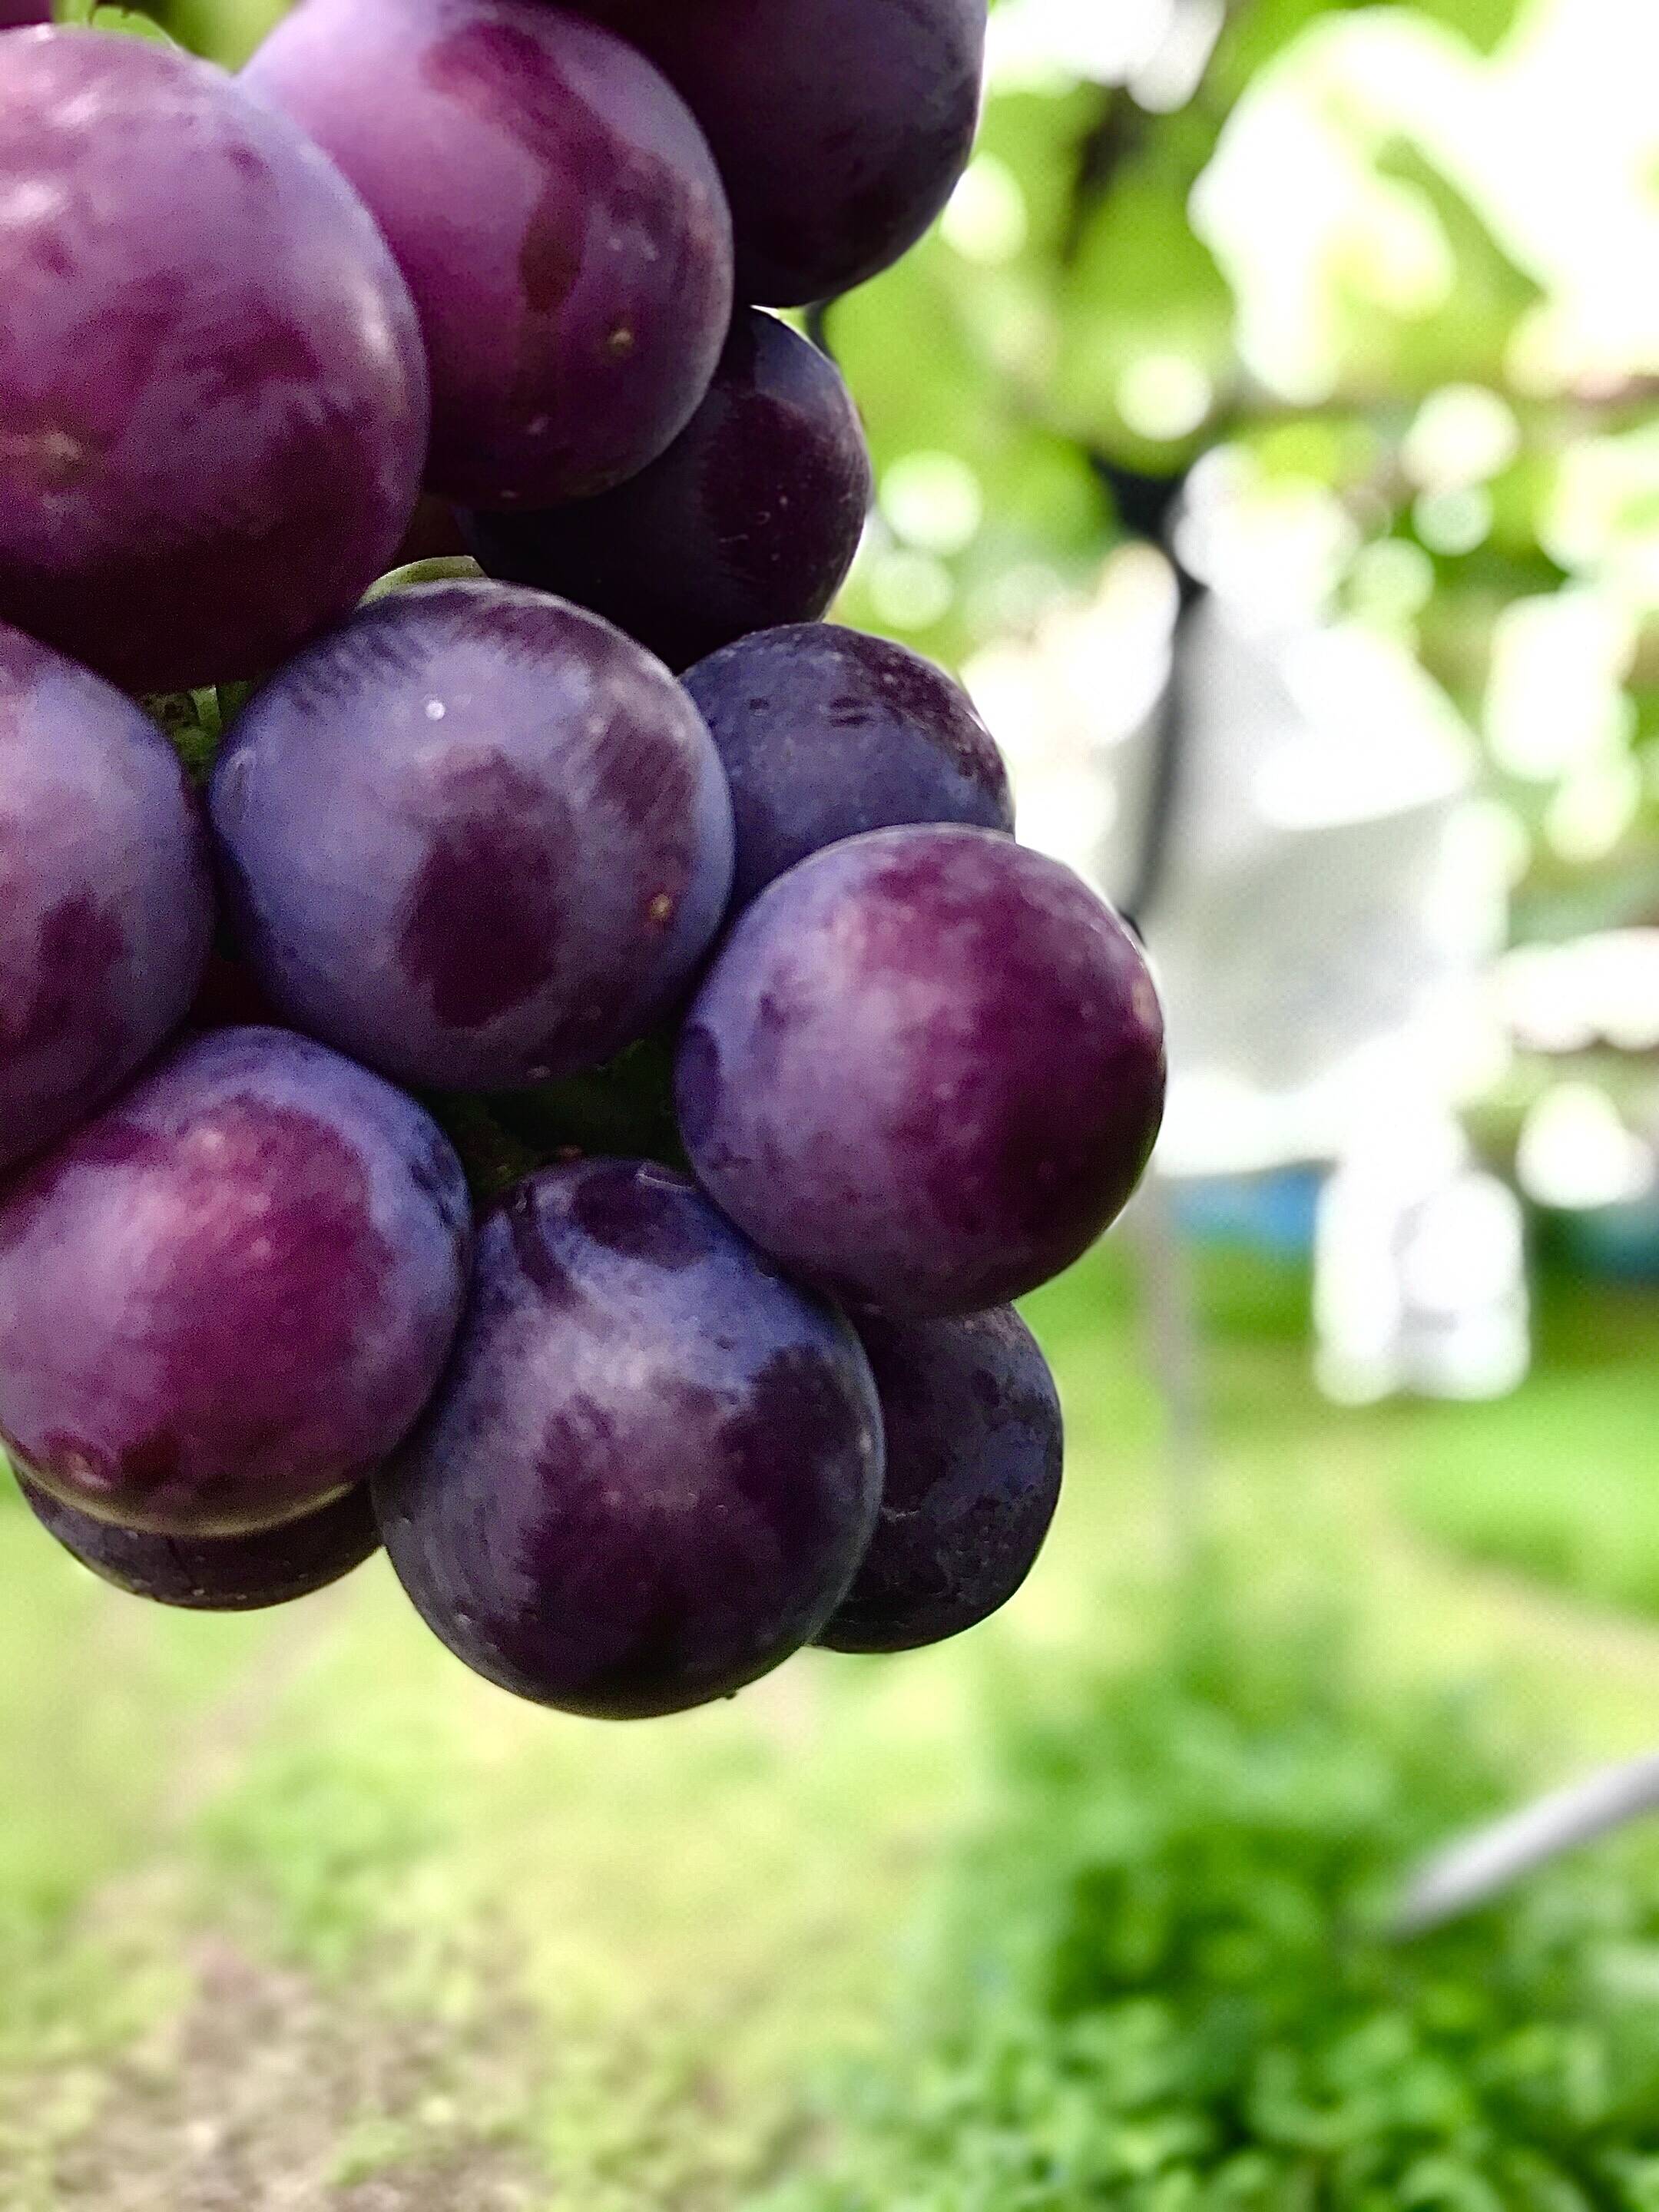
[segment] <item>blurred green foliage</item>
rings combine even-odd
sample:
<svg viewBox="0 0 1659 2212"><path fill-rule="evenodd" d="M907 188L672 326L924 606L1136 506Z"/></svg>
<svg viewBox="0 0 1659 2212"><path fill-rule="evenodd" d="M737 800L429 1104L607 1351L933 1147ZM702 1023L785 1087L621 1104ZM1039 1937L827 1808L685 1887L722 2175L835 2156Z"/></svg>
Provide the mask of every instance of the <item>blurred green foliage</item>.
<svg viewBox="0 0 1659 2212"><path fill-rule="evenodd" d="M1245 2203L1279 2212L1651 2205L1620 2161L1646 2156L1659 1978L1659 1865L1650 1832L1582 1860L1440 1944L1395 1954L1365 1932L1410 1855L1494 1802L1650 1739L1659 1635L1467 1564L1395 1515L1489 1432L1518 1496L1542 1494L1595 1402L1620 1407L1597 1471L1634 1498L1649 1464L1656 1320L1650 1303L1583 1290L1511 1409L1405 1405L1358 1418L1322 1403L1307 1373L1305 1273L1224 1249L1201 1255L1216 1547L1228 1565L1170 1662L1149 1661L1168 1631L1159 1408L1142 1359L1125 1247L1114 1241L1030 1304L1067 1406L1070 1471L1054 1539L1021 1601L972 1638L890 1663L807 1655L765 1686L660 1729L609 1730L520 1705L455 1665L410 1612L382 1560L302 1607L237 1620L165 1613L104 1588L50 1544L14 1491L0 1486L0 2158L5 2211L207 2202L250 2127L270 2202L422 2204L484 2204L446 2158L509 2156L527 2177L525 2201L604 2212L1129 2212ZM1409 1684L1497 1672L1516 1725L1421 1698ZM246 1963L258 2002L226 2020L201 1974L226 1946ZM1358 1655L1295 1624L1334 1591L1366 1641ZM106 2192L62 2181L97 2153ZM1550 2160L1578 2180L1528 2197ZM1355 2172L1381 2196L1334 2194Z"/></svg>
<svg viewBox="0 0 1659 2212"><path fill-rule="evenodd" d="M1395 6L1268 0L1170 10L1170 51L1192 36L1190 82L1173 85L1157 53L1130 61L1113 44L1114 11L1048 0L1002 0L993 21L993 79L978 157L943 225L907 263L830 311L826 327L865 411L878 464L881 509L843 611L955 663L1089 588L1121 530L1102 467L1176 477L1218 446L1232 449L1261 497L1294 491L1327 511L1339 553L1328 583L1331 611L1382 628L1413 648L1490 744L1491 786L1515 854L1520 935L1551 935L1659 915L1659 319L1616 304L1659 245L1659 130L1620 93L1645 51L1640 10L1559 0L1426 0ZM1525 676L1504 684L1510 611L1536 601L1601 610L1617 638L1596 665L1562 669L1558 741L1514 726ZM1206 58L1194 24L1222 20Z"/></svg>
<svg viewBox="0 0 1659 2212"><path fill-rule="evenodd" d="M1231 8L1191 95L1165 110L1144 106L1129 83L1094 80L1065 57L1066 21L1084 53L1083 11L1004 3L1002 19L1048 15L1059 27L1042 68L1021 57L993 79L975 167L945 225L904 264L835 309L829 327L865 413L883 474L919 447L956 453L981 477L985 530L944 556L949 589L933 620L896 623L949 658L1004 627L1011 606L995 586L1014 561L1040 561L1060 580L1082 577L1115 534L1106 499L1021 497L1030 470L1061 476L1055 443L1150 471L1177 471L1221 436L1271 437L1287 416L1340 416L1352 405L1376 411L1383 449L1407 428L1411 404L1449 379L1502 379L1504 349L1539 290L1498 243L1490 221L1405 133L1346 112L1309 63L1330 19L1365 12L1334 0L1247 0ZM1376 269L1350 253L1320 273L1337 328L1333 386L1312 406L1274 391L1246 358L1236 271L1224 270L1195 199L1231 127L1265 100L1276 100L1346 137L1380 205L1408 193L1421 222L1437 233L1452 272L1431 297L1389 307L1377 296ZM1403 13L1449 26L1472 59L1498 50L1522 13L1517 0L1450 0ZM1123 403L1147 362L1198 371L1189 423L1163 435ZM884 590L878 562L853 603L877 623L892 627L904 596ZM1280 80L1306 77L1306 95L1287 99ZM1333 473L1334 490L1362 489Z"/></svg>
<svg viewBox="0 0 1659 2212"><path fill-rule="evenodd" d="M1649 2212L1659 2195L1659 1869L1613 1850L1559 1869L1496 1912L1407 1948L1381 1931L1402 1866L1498 1801L1507 1762L1479 1711L1367 1690L1339 1636L1279 1633L1210 1589L1172 1655L1102 1677L1037 1728L1027 1715L1005 1731L1000 1809L968 1856L912 2032L853 2087L855 2123L823 2174L764 2200L775 2212Z"/></svg>
<svg viewBox="0 0 1659 2212"><path fill-rule="evenodd" d="M1397 1489L1401 1509L1427 1534L1463 1557L1513 1568L1540 1582L1647 1615L1659 1615L1659 1490L1651 1474L1656 1395L1642 1351L1651 1327L1652 1300L1637 1290L1586 1302L1577 1282L1558 1273L1540 1286L1539 1370L1523 1393L1499 1404L1444 1407L1437 1420L1411 1434L1401 1455Z"/></svg>

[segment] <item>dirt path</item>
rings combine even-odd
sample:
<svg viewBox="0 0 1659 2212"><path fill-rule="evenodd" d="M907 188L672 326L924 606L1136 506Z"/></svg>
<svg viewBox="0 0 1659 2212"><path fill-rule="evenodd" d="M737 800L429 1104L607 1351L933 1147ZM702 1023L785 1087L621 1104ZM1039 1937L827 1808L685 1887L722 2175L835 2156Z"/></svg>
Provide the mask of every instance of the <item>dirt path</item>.
<svg viewBox="0 0 1659 2212"><path fill-rule="evenodd" d="M515 2065L525 2045L525 2023L508 2015L471 2031L459 2054L453 2029L433 2022L396 2023L322 1993L304 1976L258 1964L223 1940L205 1939L194 1948L195 1994L182 2020L117 2063L94 2121L59 2154L51 2183L55 2212L538 2212L547 2197L519 2154L472 2134L465 2115L488 2101L489 2069ZM374 2173L351 2179L354 2149Z"/></svg>
<svg viewBox="0 0 1659 2212"><path fill-rule="evenodd" d="M59 2136L17 2212L543 2212L564 2201L511 2119L544 2107L553 2057L626 2065L640 2012L596 2014L595 2034L619 2045L592 2052L514 1999L515 1960L472 1979L493 1996L458 2019L398 2016L373 1995L396 1978L371 1960L351 1990L273 1965L258 1925L203 1929L188 1891L204 1819L236 1791L294 1692L331 1660L336 1632L355 1625L351 1586L281 1619L249 1665L175 1748L161 1817L138 1865L96 1891L82 1916L80 1936L183 1963L183 1989L112 2066L82 2071L86 2107ZM1230 1450L1217 1504L1226 1535L1260 1568L1282 1559L1297 1572L1350 1587L1390 1668L1477 1676L1494 1668L1537 1691L1537 1743L1546 1779L1583 1759L1659 1741L1659 1627L1450 1554L1395 1511L1388 1446L1327 1456L1322 1437L1297 1438L1290 1481ZM786 1672L749 1702L762 1741L797 1771L810 1765L820 1729L817 1675ZM742 2191L715 2183L690 2199L644 2185L636 2204L727 2212ZM670 1820L641 1778L610 1782L615 1819ZM772 2035L764 1945L750 1962L758 1980L742 2002ZM799 1844L791 1837L771 1865L775 1880L799 1881ZM861 1828L848 1838L847 1872L866 1865L873 1838ZM580 1882L553 1893L554 1917L581 1908ZM45 2075L25 2089L43 2108L64 2086ZM799 1941L800 1925L784 1923L772 1948ZM618 1975L640 1964L618 1938ZM672 1852L688 1840L670 1821L663 1840ZM787 1826L794 1800L774 1810ZM665 2094L695 2094L671 2080ZM683 1971L672 1951L666 1982Z"/></svg>
<svg viewBox="0 0 1659 2212"><path fill-rule="evenodd" d="M547 2194L521 2154L491 2138L487 2116L522 2100L526 2055L535 2051L539 2023L511 2005L461 2025L404 2019L263 1961L227 1933L184 1935L188 1997L102 2072L85 2120L18 2185L49 2212L540 2212ZM291 1689L319 1657L352 1600L343 1586L283 1616L248 1668L185 1735L161 1797L161 1818L143 1862L100 1887L81 1909L73 1940L129 1950L138 1930L188 1929L191 1914L179 1895L178 1863L189 1856L191 1824L232 1784ZM8 2102L21 2114L47 2111L64 2086L45 2073L14 2088Z"/></svg>

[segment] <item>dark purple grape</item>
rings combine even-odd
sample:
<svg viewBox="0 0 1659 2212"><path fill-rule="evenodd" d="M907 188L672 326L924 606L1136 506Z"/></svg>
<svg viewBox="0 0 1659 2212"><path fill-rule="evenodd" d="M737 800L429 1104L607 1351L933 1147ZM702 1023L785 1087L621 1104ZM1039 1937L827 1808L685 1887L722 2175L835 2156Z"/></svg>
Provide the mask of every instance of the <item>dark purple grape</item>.
<svg viewBox="0 0 1659 2212"><path fill-rule="evenodd" d="M955 1637L988 1618L1015 1595L1037 1559L1058 1504L1063 1462L1062 1413L1052 1376L1036 1339L1012 1308L939 1322L896 1322L866 1316L857 1326L875 1377L884 1423L887 1462L880 1518L854 1584L817 1641L845 1652L890 1652L915 1649Z"/></svg>
<svg viewBox="0 0 1659 2212"><path fill-rule="evenodd" d="M737 233L738 298L762 304L793 307L838 295L896 261L939 214L968 161L977 122L988 11L987 0L586 0L587 11L636 42L678 85L707 133L726 183Z"/></svg>
<svg viewBox="0 0 1659 2212"><path fill-rule="evenodd" d="M872 488L869 459L857 412L837 369L817 349L773 317L743 310L736 319L710 393L676 444L650 468L607 495L535 514L466 515L463 521L474 553L489 574L558 593L603 614L678 670L754 629L822 616L843 583L860 541Z"/></svg>
<svg viewBox="0 0 1659 2212"><path fill-rule="evenodd" d="M685 106L654 68L608 33L536 0L307 0L256 52L243 79L308 130L363 196L389 240L416 300L432 365L434 432L427 481L434 491L475 506L547 505L606 490L654 460L685 426L709 386L733 307L730 216L711 154Z"/></svg>
<svg viewBox="0 0 1659 2212"><path fill-rule="evenodd" d="M51 0L0 0L0 31L31 27L50 21L52 14Z"/></svg>
<svg viewBox="0 0 1659 2212"><path fill-rule="evenodd" d="M279 1606L317 1592L343 1578L379 1549L380 1539L367 1485L361 1483L329 1504L274 1528L236 1536L179 1538L128 1529L92 1517L22 1479L19 1484L25 1499L46 1530L85 1567L117 1589L166 1606L204 1612L244 1613Z"/></svg>
<svg viewBox="0 0 1659 2212"><path fill-rule="evenodd" d="M682 1036L676 1086L682 1134L698 1180L744 1231L787 1268L856 1304L914 1319L981 1311L1034 1289L1080 1255L1121 1210L1146 1164L1160 1121L1164 1088L1163 1026L1157 994L1139 950L1115 915L1071 871L995 832L952 826L881 830L818 853L771 885L738 920L695 1001Z"/></svg>
<svg viewBox="0 0 1659 2212"><path fill-rule="evenodd" d="M383 599L297 659L259 692L240 719L216 768L210 796L240 945L263 987L293 1024L416 1088L513 1089L600 1065L647 1030L684 991L721 918L731 880L731 803L717 755L696 710L659 663L600 619L544 595L486 582L423 586Z"/></svg>
<svg viewBox="0 0 1659 2212"><path fill-rule="evenodd" d="M656 1166L605 1160L540 1173L508 1194L483 1223L467 1319L442 1389L415 1434L374 1480L377 1510L392 1564L429 1626L471 1668L520 1697L594 1717L637 1718L677 1711L738 1691L818 1634L843 1597L873 1529L883 1469L879 1418L868 1364L849 1326L831 1309L776 1276L685 1179Z"/></svg>
<svg viewBox="0 0 1659 2212"><path fill-rule="evenodd" d="M176 757L157 728L134 704L86 670L0 625L0 1169L69 1130L121 1085L185 1018L208 959L214 921L206 836Z"/></svg>
<svg viewBox="0 0 1659 2212"><path fill-rule="evenodd" d="M731 783L737 832L733 904L745 906L772 880L817 850L868 830L918 823L953 823L1012 832L1015 815L1007 771L995 743L967 696L941 669L899 645L846 628L805 623L757 634L726 648L689 672L684 684L711 730Z"/></svg>
<svg viewBox="0 0 1659 2212"><path fill-rule="evenodd" d="M88 1126L25 1169L0 1198L0 1437L21 1473L70 1506L124 1526L188 1538L241 1535L300 1516L358 1483L408 1431L434 1388L459 1319L470 1242L468 1198L459 1161L430 1117L386 1084L307 1040L268 1029L225 1030L182 1044Z"/></svg>
<svg viewBox="0 0 1659 2212"><path fill-rule="evenodd" d="M164 691L255 674L350 608L397 550L416 499L428 429L426 371L413 309L396 267L360 201L301 134L207 64L161 45L73 27L29 32L9 41L0 84L0 618L52 643L131 691Z"/></svg>

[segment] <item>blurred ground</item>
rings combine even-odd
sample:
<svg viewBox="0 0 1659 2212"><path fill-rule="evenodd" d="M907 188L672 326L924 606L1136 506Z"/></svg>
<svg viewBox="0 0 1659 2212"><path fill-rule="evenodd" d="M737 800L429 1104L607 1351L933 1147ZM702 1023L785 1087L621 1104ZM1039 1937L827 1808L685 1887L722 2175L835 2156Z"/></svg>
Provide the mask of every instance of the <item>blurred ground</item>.
<svg viewBox="0 0 1659 2212"><path fill-rule="evenodd" d="M501 2212L567 2202L599 2212L724 2212L828 2154L822 2084L848 2054L879 2052L935 1895L991 1800L990 1727L1053 1720L1077 1674L1145 1642L1170 1566L1157 1401L1146 1380L1124 1251L1111 1249L1033 1304L1066 1392L1073 1439L1068 1495L1043 1567L1007 1617L957 1648L894 1663L808 1657L728 1707L663 1726L611 1731L524 1710L468 1677L423 1633L379 1563L339 1590L265 1620L217 1622L160 1615L104 1590L54 1553L14 1498L0 1512L0 2203L9 2212ZM1333 1412L1305 1380L1305 1285L1295 1268L1212 1253L1200 1264L1212 1421L1208 1516L1233 1577L1285 1614L1339 1593L1380 1676L1500 1680L1521 1713L1539 1775L1653 1739L1659 1680L1659 1522L1650 1474L1659 1305L1635 1291L1549 1293L1538 1375L1507 1405Z"/></svg>

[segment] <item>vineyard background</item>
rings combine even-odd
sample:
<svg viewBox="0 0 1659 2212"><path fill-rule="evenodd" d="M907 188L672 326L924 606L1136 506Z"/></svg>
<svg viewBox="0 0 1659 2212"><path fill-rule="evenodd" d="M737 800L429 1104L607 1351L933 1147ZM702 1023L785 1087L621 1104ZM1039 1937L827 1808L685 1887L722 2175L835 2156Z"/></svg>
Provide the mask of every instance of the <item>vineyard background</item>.
<svg viewBox="0 0 1659 2212"><path fill-rule="evenodd" d="M1659 2203L1659 1834L1636 1831L1411 1952L1376 1933L1390 1884L1417 1852L1481 1812L1659 1735L1659 24L1645 0L999 0L982 149L939 230L904 266L815 318L866 415L879 506L841 614L961 668L1016 758L1030 835L1079 859L1130 902L1169 974L1222 975L1279 1026L1257 1066L1212 1008L1202 1036L1172 993L1182 1100L1162 1206L1030 1304L1068 1405L1069 1488L1049 1553L1016 1606L963 1645L892 1663L807 1656L732 1705L653 1729L609 1731L518 1708L463 1673L420 1631L381 1563L282 1618L222 1623L151 1614L56 1555L8 1487L0 1518L0 2203L20 2212L485 2212L573 2203L586 2212L1185 2212L1188 2207L1635 2208ZM1354 1126L1354 1087L1319 1087L1352 967L1310 961L1357 823L1388 817L1419 763L1433 844L1389 847L1389 911L1457 990L1361 1036L1363 1089L1462 1132L1455 1174L1513 1206L1451 1212L1407 1249L1393 1334L1367 1366L1315 1278L1322 1194ZM1261 802L1285 844L1225 896L1181 872L1243 705L1204 631L1219 619L1290 686L1310 781ZM234 62L264 20L242 0L173 0L170 32ZM1443 1321L1474 1279L1522 1334L1445 1357Z"/></svg>

